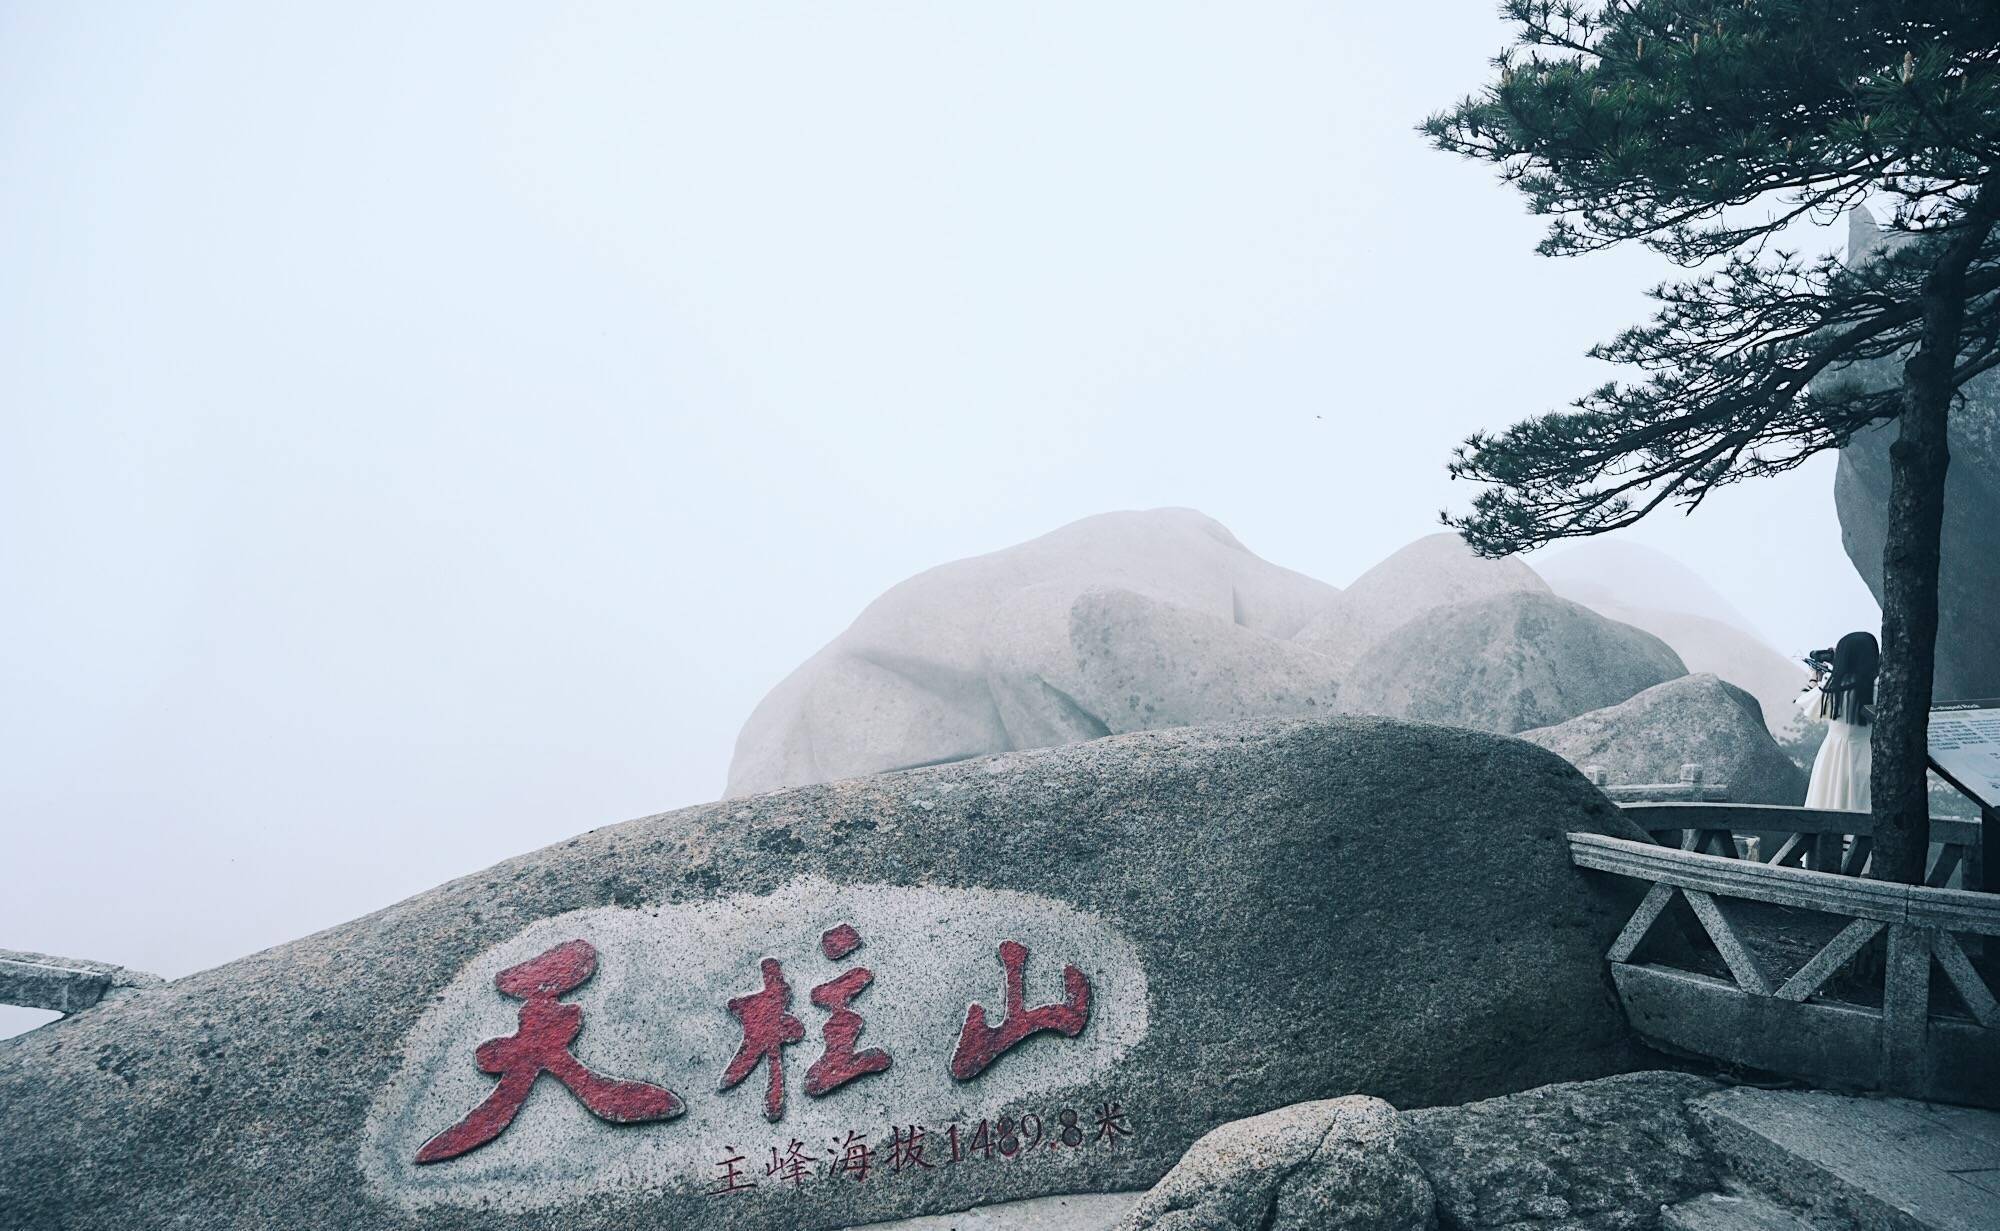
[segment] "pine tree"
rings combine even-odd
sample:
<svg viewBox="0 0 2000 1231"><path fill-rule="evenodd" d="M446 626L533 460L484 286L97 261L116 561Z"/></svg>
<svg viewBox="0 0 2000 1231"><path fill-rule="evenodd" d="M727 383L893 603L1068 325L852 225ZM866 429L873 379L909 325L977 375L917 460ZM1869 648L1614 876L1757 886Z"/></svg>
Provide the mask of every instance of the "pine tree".
<svg viewBox="0 0 2000 1231"><path fill-rule="evenodd" d="M1872 753L1876 875L1911 883L1921 879L1927 847L1926 738L1938 612L1937 587L1949 415L1965 382L2000 363L2000 9L1996 0L1509 0L1501 12L1518 30L1486 89L1421 126L1437 148L1493 163L1550 225L1539 251L1570 256L1633 241L1667 256L1688 274L1654 289L1655 317L1592 349L1593 356L1637 369L1633 382L1609 382L1563 409L1464 442L1450 473L1486 484L1463 515L1445 517L1480 554L1498 555L1629 525L1665 503L1691 509L1719 486L1788 470L1873 422L1898 419L1884 555L1882 661ZM1858 268L1785 250L1783 232L1800 219L1829 222L1866 201L1887 202L1898 244ZM1885 385L1853 376L1872 361L1900 364L1900 381Z"/></svg>

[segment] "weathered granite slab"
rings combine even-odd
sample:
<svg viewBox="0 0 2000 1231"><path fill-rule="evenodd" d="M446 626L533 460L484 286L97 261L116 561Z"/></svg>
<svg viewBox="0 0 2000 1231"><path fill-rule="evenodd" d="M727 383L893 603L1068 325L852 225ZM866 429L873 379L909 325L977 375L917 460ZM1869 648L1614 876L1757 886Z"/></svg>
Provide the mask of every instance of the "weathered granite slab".
<svg viewBox="0 0 2000 1231"><path fill-rule="evenodd" d="M68 1014L93 1006L107 996L158 985L164 981L158 976L108 963L28 952L0 949L0 1004L50 1010Z"/></svg>
<svg viewBox="0 0 2000 1231"><path fill-rule="evenodd" d="M927 1215L873 1224L848 1231L1111 1231L1145 1195L1142 1191L1029 1198L947 1214Z"/></svg>
<svg viewBox="0 0 2000 1231"><path fill-rule="evenodd" d="M1736 1088L1699 1100L1692 1109L1707 1125L1717 1148L1744 1179L1806 1210L1823 1225L1849 1226L1865 1231L2000 1231L2000 1112L1945 1106L1905 1099L1849 1096L1826 1091L1782 1091Z"/></svg>
<svg viewBox="0 0 2000 1231"><path fill-rule="evenodd" d="M1407 1107L1453 1102L1625 1068L1630 1042L1601 958L1632 908L1629 888L1571 867L1564 832L1637 833L1561 758L1514 739L1371 718L1161 731L728 801L601 829L451 883L366 918L0 1042L0 1223L30 1227L426 1228L832 1228L1044 1196L1144 1189L1214 1126L1300 1101L1367 1090Z"/></svg>

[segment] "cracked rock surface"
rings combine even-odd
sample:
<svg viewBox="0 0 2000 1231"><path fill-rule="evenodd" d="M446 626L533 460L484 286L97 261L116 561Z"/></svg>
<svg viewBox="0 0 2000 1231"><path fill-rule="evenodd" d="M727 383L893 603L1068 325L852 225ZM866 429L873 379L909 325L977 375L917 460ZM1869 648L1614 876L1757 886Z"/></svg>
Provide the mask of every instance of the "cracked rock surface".
<svg viewBox="0 0 2000 1231"><path fill-rule="evenodd" d="M1646 1072L1550 1086L1462 1105L1400 1113L1381 1099L1357 1096L1302 1103L1222 1126L1201 1138L1117 1227L1117 1231L1400 1231L1435 1227L1447 1231L1632 1231L1658 1226L1661 1208L1725 1189L1723 1169L1689 1104L1721 1088L1708 1078L1677 1072Z"/></svg>
<svg viewBox="0 0 2000 1231"><path fill-rule="evenodd" d="M1229 1124L1202 1137L1119 1226L1117 1231L1221 1231L1238 1228L1259 1231L1418 1231L1436 1226L1432 1189L1413 1159L1398 1146L1398 1114L1389 1103L1364 1095L1298 1104Z"/></svg>
<svg viewBox="0 0 2000 1231"><path fill-rule="evenodd" d="M1403 1116L1403 1142L1434 1185L1442 1226L1477 1231L1547 1229L1569 1231L1611 1231L1656 1226L1660 1207L1721 1188L1722 1172L1687 1104L1721 1088L1708 1078L1677 1072L1644 1072L1585 1082L1558 1084L1464 1105L1411 1112Z"/></svg>

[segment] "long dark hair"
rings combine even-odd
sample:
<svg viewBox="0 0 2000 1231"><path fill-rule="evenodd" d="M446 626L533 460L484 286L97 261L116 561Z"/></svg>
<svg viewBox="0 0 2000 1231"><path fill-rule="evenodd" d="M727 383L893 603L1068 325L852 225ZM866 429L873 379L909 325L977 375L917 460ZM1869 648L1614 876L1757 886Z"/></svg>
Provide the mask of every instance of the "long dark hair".
<svg viewBox="0 0 2000 1231"><path fill-rule="evenodd" d="M1831 665L1821 686L1822 695L1819 709L1820 715L1866 726L1875 696L1875 686L1879 660L1879 647L1874 634L1857 630L1842 637L1831 652Z"/></svg>

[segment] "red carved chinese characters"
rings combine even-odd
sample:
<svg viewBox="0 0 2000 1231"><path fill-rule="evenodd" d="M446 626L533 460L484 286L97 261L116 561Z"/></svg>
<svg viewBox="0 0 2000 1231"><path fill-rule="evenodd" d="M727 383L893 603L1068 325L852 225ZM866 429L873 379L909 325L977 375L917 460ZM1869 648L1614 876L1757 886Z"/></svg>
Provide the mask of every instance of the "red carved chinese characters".
<svg viewBox="0 0 2000 1231"><path fill-rule="evenodd" d="M768 957L761 961L763 984L761 991L728 1001L727 1009L742 1023L744 1039L724 1074L718 1089L726 1091L743 1081L761 1062L768 1060L769 1078L765 1102L765 1117L775 1123L783 1117L785 1094L781 1047L801 1041L805 1031L799 1020L788 1012L792 998L791 986L785 981L779 961Z"/></svg>
<svg viewBox="0 0 2000 1231"><path fill-rule="evenodd" d="M1004 1017L998 1026L989 1026L985 1007L976 1003L970 1006L950 1063L952 1077L963 1082L978 1076L1004 1053L1035 1033L1052 1030L1072 1039L1081 1033L1088 1021L1091 990L1088 980L1075 965L1064 966L1065 1001L1028 1010L1025 1006L1024 972L1028 951L1024 945L1010 939L999 946L999 956L1005 972Z"/></svg>
<svg viewBox="0 0 2000 1231"><path fill-rule="evenodd" d="M863 1019L849 1005L873 980L872 971L858 966L811 990L811 1002L831 1012L822 1029L824 1052L807 1070L805 1090L808 1096L822 1097L861 1077L887 1070L893 1061L887 1053L876 1048L857 1053L854 1048L864 1027ZM862 942L852 925L842 924L822 935L822 951L835 961L852 953Z"/></svg>
<svg viewBox="0 0 2000 1231"><path fill-rule="evenodd" d="M547 1072L563 1084L595 1115L616 1125L667 1120L684 1112L683 1102L670 1090L644 1082L616 1080L599 1075L580 1063L569 1050L582 1030L582 1008L558 1000L586 982L596 971L596 950L580 939L561 944L530 960L500 972L495 981L500 993L523 1000L516 1034L483 1042L474 1052L479 1069L502 1078L492 1093L460 1121L428 1141L416 1155L420 1165L456 1158L497 1138L512 1122L541 1074Z"/></svg>
<svg viewBox="0 0 2000 1231"><path fill-rule="evenodd" d="M828 959L839 960L847 956L860 946L861 940L858 932L851 924L843 923L823 933L821 940L822 951Z"/></svg>

